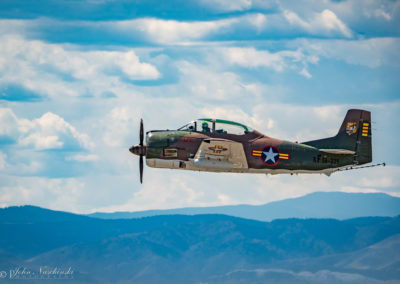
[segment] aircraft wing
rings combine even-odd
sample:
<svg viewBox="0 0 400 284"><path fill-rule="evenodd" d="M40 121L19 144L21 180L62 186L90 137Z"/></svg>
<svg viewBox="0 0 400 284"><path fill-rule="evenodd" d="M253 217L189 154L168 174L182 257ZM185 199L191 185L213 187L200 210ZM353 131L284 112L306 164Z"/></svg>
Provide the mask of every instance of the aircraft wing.
<svg viewBox="0 0 400 284"><path fill-rule="evenodd" d="M223 139L206 139L202 141L202 142L194 158L194 165L201 168L220 169L243 168L248 168L246 156L243 147L241 143L229 140Z"/></svg>

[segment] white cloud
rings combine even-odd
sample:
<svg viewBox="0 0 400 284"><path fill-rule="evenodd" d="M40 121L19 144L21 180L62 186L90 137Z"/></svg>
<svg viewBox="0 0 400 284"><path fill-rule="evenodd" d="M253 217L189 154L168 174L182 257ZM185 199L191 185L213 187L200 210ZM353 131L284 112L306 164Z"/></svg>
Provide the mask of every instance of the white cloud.
<svg viewBox="0 0 400 284"><path fill-rule="evenodd" d="M350 29L337 17L335 13L330 10L326 9L319 13L315 13L313 17L307 21L302 19L294 12L287 10L283 12L285 19L289 22L291 26L299 28L308 32L315 35L317 34L332 35L339 34L344 36L348 38L352 38L352 33Z"/></svg>
<svg viewBox="0 0 400 284"><path fill-rule="evenodd" d="M391 66L400 67L400 58L397 56L400 45L400 38L370 38L372 39L354 40L328 40L330 41L322 40L301 40L291 43L290 45L298 46L301 45L302 49L315 56L320 57L330 58L338 60L342 60L349 64L367 66L371 68L374 68L382 66Z"/></svg>
<svg viewBox="0 0 400 284"><path fill-rule="evenodd" d="M25 151L20 151L16 154L12 153L11 154L7 154L1 151L0 152L0 171L2 174L22 176L28 176L33 175L37 173L43 169L43 165L41 161L35 160L31 160L29 154ZM1 181L0 183L0 189L1 187Z"/></svg>
<svg viewBox="0 0 400 284"><path fill-rule="evenodd" d="M379 9L378 9L374 11L374 15L377 17L381 17L388 21L389 21L393 18L392 17L389 13L384 11L385 10Z"/></svg>
<svg viewBox="0 0 400 284"><path fill-rule="evenodd" d="M24 146L32 147L37 150L67 148L78 148L91 149L94 145L88 135L78 132L74 127L59 116L50 112L44 114L39 118L31 120L20 118L17 117L11 109L5 108L0 108L0 125L8 125L0 128L0 133L12 139L17 141L19 145Z"/></svg>
<svg viewBox="0 0 400 284"><path fill-rule="evenodd" d="M285 63L284 59L281 53L271 53L266 50L262 51L257 50L253 48L227 48L221 52L225 57L229 63L251 68L258 67L262 66L271 68L277 71L282 71L284 67Z"/></svg>
<svg viewBox="0 0 400 284"><path fill-rule="evenodd" d="M108 39L116 35L123 37L128 41L135 41L164 45L176 45L203 44L211 39L215 41L222 36L224 40L229 39L236 40L237 38L241 39L244 33L251 38L259 39L260 35L278 37L297 36L307 37L311 36L330 37L340 37L351 38L353 33L347 25L341 21L334 11L327 9L309 14L303 18L293 11L283 8L283 10L275 13L250 12L236 16L227 16L223 19L202 21L188 21L168 20L156 18L141 18L117 21L63 21L41 18L33 20L6 20L0 21L0 35L21 34L29 36L33 34L44 34L51 37L52 30L59 26L62 31L66 26L77 31L77 41L82 40L79 30L83 28L90 31L95 35L104 33L104 37ZM245 9L247 3L251 6L251 0L236 0L230 1L218 0L231 5L230 9L236 10ZM153 66L135 64L136 69L144 69L145 79L153 79L158 75ZM88 56L89 63L106 61L114 55L103 52L104 57L91 59L91 51L82 53ZM80 53L69 52L70 55L79 57L78 64L86 64ZM218 7L218 2L212 1L214 7ZM81 70L92 72L96 70L92 68L88 70ZM236 4L246 4L241 6ZM136 71L134 76L138 76Z"/></svg>
<svg viewBox="0 0 400 284"><path fill-rule="evenodd" d="M136 129L139 123L139 117L137 117L138 111L135 109L124 106L125 107L117 107L113 109L107 114L106 118L103 122L106 128L104 132L103 139L106 145L113 147L120 147L124 146L126 147L129 145L128 138L131 137L132 128Z"/></svg>
<svg viewBox="0 0 400 284"><path fill-rule="evenodd" d="M160 77L160 73L158 71L153 65L146 63L141 63L135 53L132 50L125 53L115 52L112 53L113 56L110 56L110 64L113 62L122 69L125 74L129 76L129 78L133 80L152 79L156 79Z"/></svg>
<svg viewBox="0 0 400 284"><path fill-rule="evenodd" d="M301 19L297 14L291 11L285 10L284 13L283 13L286 19L291 25L295 25L300 27L304 29L306 29L310 28L310 24Z"/></svg>
<svg viewBox="0 0 400 284"><path fill-rule="evenodd" d="M76 179L72 178L62 179L51 179L35 177L22 177L11 179L9 177L3 178L3 184L6 180L6 184L0 187L0 206L3 207L17 205L24 205L26 204L39 206L55 210L62 210L75 212L83 210L80 204L84 190L84 184Z"/></svg>
<svg viewBox="0 0 400 284"><path fill-rule="evenodd" d="M290 1L279 2L279 6L283 11L288 10L292 11L305 22L310 24L317 21L317 15L322 15L322 11L328 10L335 14L337 19L339 19L350 31L355 36L359 31L364 36L369 37L378 34L381 36L393 36L397 34L394 28L399 19L400 3L396 1L385 0L381 1L368 1L362 0L340 1L300 0ZM337 25L337 37L339 34L340 25ZM346 28L344 28L341 35L347 34ZM333 23L335 22L333 18L329 19ZM322 26L324 21L320 21ZM331 18L328 15L327 19Z"/></svg>
<svg viewBox="0 0 400 284"><path fill-rule="evenodd" d="M20 144L25 146L28 145L33 145L37 150L48 149L63 148L76 147L76 146L88 149L93 148L93 143L88 135L80 133L71 125L58 115L48 112L43 115L39 118L33 120L30 124L30 129L20 139Z"/></svg>
<svg viewBox="0 0 400 284"><path fill-rule="evenodd" d="M307 78L312 78L311 74L307 71L306 66L309 64L316 64L319 59L317 56L305 54L301 49L294 50L284 50L272 53L267 50L258 50L252 47L234 47L230 48L223 48L219 49L219 54L230 64L238 65L243 67L252 68L266 67L279 72L285 71L287 69L293 69L298 70L298 73Z"/></svg>
<svg viewBox="0 0 400 284"><path fill-rule="evenodd" d="M329 32L336 31L338 31L344 35L344 36L349 38L352 37L352 33L348 27L336 16L336 14L331 11L326 9L321 13L316 15L315 22L311 24L314 25L316 29L319 26L325 29Z"/></svg>
<svg viewBox="0 0 400 284"><path fill-rule="evenodd" d="M324 122L324 123L329 121L336 120L337 120L338 125L340 122L339 118L344 118L343 113L344 115L344 110L343 106L333 105L327 105L323 106L313 107L312 110L313 114L315 114L316 118L319 122Z"/></svg>
<svg viewBox="0 0 400 284"><path fill-rule="evenodd" d="M185 90L186 92L202 99L222 100L226 100L239 97L248 94L252 94L253 89L246 88L238 75L232 72L218 72L211 70L206 66L199 66L186 61L178 62L178 68L184 79L181 85L181 89Z"/></svg>
<svg viewBox="0 0 400 284"><path fill-rule="evenodd" d="M0 137L15 139L18 135L19 131L18 119L17 118L11 109L7 108L0 108Z"/></svg>
<svg viewBox="0 0 400 284"><path fill-rule="evenodd" d="M133 50L121 51L79 51L76 46L66 46L46 43L41 41L24 39L18 36L7 36L0 37L0 84L18 84L29 90L48 97L63 96L71 96L75 97L81 95L95 95L99 96L106 90L111 90L121 83L120 76L132 80L151 80L160 78L161 74L156 67L148 63L143 63Z"/></svg>
<svg viewBox="0 0 400 284"><path fill-rule="evenodd" d="M242 18L245 19L252 25L256 27L259 33L264 29L265 29L268 23L268 19L266 15L259 13L255 13L257 14L252 14L246 15L246 16Z"/></svg>
<svg viewBox="0 0 400 284"><path fill-rule="evenodd" d="M312 75L310 74L306 68L304 68L298 73L309 79L312 78Z"/></svg>
<svg viewBox="0 0 400 284"><path fill-rule="evenodd" d="M35 150L51 149L62 148L63 146L63 142L59 141L58 136L52 136L50 135L44 136L39 133L33 133L25 137L20 140L20 144L24 146L34 145Z"/></svg>
<svg viewBox="0 0 400 284"><path fill-rule="evenodd" d="M134 31L142 33L150 42L154 42L162 44L177 44L188 41L197 40L219 31L222 29L227 28L239 20L235 18L212 21L201 21L187 22L172 20L165 20L153 18L143 18L139 19L113 22L111 28L126 33Z"/></svg>
<svg viewBox="0 0 400 284"><path fill-rule="evenodd" d="M85 162L91 162L96 161L100 158L97 155L93 154L88 154L86 155L80 154L76 155L74 155L66 158L66 160L74 161Z"/></svg>
<svg viewBox="0 0 400 284"><path fill-rule="evenodd" d="M32 23L31 21L27 21L18 19L1 19L0 22L0 36L4 35L15 34L22 34L26 33L27 29L29 29L30 23Z"/></svg>

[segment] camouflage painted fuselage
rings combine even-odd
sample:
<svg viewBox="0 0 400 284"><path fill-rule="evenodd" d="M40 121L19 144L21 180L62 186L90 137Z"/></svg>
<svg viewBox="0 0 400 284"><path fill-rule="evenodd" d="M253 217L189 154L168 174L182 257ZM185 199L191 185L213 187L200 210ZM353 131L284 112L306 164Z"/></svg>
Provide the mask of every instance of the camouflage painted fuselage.
<svg viewBox="0 0 400 284"><path fill-rule="evenodd" d="M285 141L267 137L256 131L251 132L244 135L240 135L217 133L209 133L178 131L152 131L147 133L146 141L147 146L146 161L147 165L151 167L170 168L176 168L192 170L218 172L269 173L281 173L314 172L329 173L333 169L351 164L353 164L353 155L345 155L324 153L312 146ZM217 165L225 159L218 159L224 152L229 150L225 145L216 145L210 149L210 155L204 159L208 159L209 163L202 166L196 166L195 157L199 150L201 144L209 139L211 144L212 139L223 139L241 143L248 167L221 167ZM263 149L272 145L280 153L266 162L265 157L262 153ZM168 149L177 149L177 157L167 157ZM217 164L213 167L213 162Z"/></svg>
<svg viewBox="0 0 400 284"><path fill-rule="evenodd" d="M337 135L333 137L301 143L295 143L268 137L257 131L248 131L242 135L229 134L225 133L190 131L160 130L147 132L146 139L146 164L151 167L216 172L261 173L271 174L290 173L323 173L328 175L340 168L368 163L372 161L370 119L370 112L361 110L349 110Z"/></svg>

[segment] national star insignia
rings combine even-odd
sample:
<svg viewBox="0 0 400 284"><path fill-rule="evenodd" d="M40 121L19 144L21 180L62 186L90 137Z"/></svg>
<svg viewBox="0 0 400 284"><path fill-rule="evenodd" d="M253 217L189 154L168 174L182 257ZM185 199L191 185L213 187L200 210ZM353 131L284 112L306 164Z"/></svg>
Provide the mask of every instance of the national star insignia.
<svg viewBox="0 0 400 284"><path fill-rule="evenodd" d="M253 149L251 153L253 157L260 157L263 163L269 166L273 166L277 164L280 160L289 160L290 158L290 154L288 153L284 153L280 152L278 148L272 145L267 145L269 146L265 146L262 150L259 150Z"/></svg>
<svg viewBox="0 0 400 284"><path fill-rule="evenodd" d="M270 164L269 161L272 161L272 164L275 164L276 162L276 156L279 156L279 152L275 149L272 147L267 147L262 153L263 158L265 163ZM268 152L267 150L268 148Z"/></svg>

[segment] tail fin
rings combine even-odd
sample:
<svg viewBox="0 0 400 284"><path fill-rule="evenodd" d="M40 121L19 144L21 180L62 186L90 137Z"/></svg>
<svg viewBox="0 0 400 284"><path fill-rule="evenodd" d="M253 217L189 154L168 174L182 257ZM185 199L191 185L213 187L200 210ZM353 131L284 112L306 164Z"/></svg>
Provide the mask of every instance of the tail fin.
<svg viewBox="0 0 400 284"><path fill-rule="evenodd" d="M372 161L372 151L371 138L372 134L371 129L371 113L365 110L349 109L345 118L336 136L328 138L310 141L302 143L321 149L343 149L353 151L355 152L354 161L357 164L364 164Z"/></svg>

